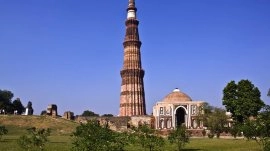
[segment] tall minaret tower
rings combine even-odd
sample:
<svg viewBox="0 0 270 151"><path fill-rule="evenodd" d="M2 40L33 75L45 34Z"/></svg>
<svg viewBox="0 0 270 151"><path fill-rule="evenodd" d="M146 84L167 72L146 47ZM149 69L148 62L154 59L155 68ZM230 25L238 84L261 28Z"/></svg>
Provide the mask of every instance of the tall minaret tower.
<svg viewBox="0 0 270 151"><path fill-rule="evenodd" d="M144 75L144 71L141 64L141 54L140 52L141 42L139 38L138 26L139 22L136 17L136 13L137 9L135 6L135 0L129 0L127 11L127 19L125 23L126 27L126 33L123 45L124 47L124 61L123 68L120 73L122 78L121 88L120 105L120 111L119 116L127 116L142 115L146 115L145 101L144 84L143 79Z"/></svg>

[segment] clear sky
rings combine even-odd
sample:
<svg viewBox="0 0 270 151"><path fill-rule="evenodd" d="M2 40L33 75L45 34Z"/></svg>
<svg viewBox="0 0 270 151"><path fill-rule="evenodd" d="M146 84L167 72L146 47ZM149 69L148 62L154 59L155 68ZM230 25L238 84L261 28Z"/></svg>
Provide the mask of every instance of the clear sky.
<svg viewBox="0 0 270 151"><path fill-rule="evenodd" d="M0 59L1 63L0 78L0 89L6 89L11 91L26 105L28 101L32 101L35 114L39 115L41 111L46 109L48 104L57 104L59 114L62 115L64 111L73 111L76 115L81 113L85 110L91 110L99 114L109 113L117 115L119 110L120 87L121 83L120 71L123 64L123 42L125 30L126 11L128 0L0 0ZM266 104L270 104L270 98L266 96L270 85L270 0L135 0L138 11L137 15L140 22L139 29L141 41L142 64L146 74L144 78L147 110L148 115L152 113L152 107L157 101L161 100L176 87L187 94L194 100L204 100L215 106L222 107L222 90L230 80L238 81L242 79L248 79L261 90L262 98Z"/></svg>

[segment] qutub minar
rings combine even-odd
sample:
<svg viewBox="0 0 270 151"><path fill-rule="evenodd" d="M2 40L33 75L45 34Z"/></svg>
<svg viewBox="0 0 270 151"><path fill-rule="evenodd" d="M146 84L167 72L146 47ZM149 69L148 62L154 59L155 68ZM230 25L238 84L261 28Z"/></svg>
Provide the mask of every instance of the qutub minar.
<svg viewBox="0 0 270 151"><path fill-rule="evenodd" d="M121 86L120 105L119 115L116 117L100 117L99 120L104 123L110 124L110 128L119 131L128 129L131 125L136 127L144 123L159 131L165 135L171 130L177 128L178 126L185 125L187 129L191 132L193 136L203 136L204 125L203 121L197 116L204 114L202 108L205 102L203 101L195 101L188 95L176 88L153 106L152 115L146 115L145 95L143 77L144 79L144 70L142 69L140 47L141 49L141 42L139 38L138 26L139 22L136 17L137 10L135 6L135 0L129 0L127 11L127 18L125 22L126 28L126 32L123 44L124 48L124 56L123 67L120 73L122 80ZM81 121L87 121L87 118L82 118L76 120Z"/></svg>
<svg viewBox="0 0 270 151"><path fill-rule="evenodd" d="M120 105L120 111L119 116L127 116L146 115L145 99L144 84L143 79L145 71L142 69L141 58L140 48L141 46L141 42L139 38L138 26L139 22L136 17L136 13L137 9L135 6L135 0L129 0L127 11L127 19L125 23L126 27L126 33L125 38L123 43L124 49L124 59L123 68L120 73L122 80L121 86Z"/></svg>
<svg viewBox="0 0 270 151"><path fill-rule="evenodd" d="M120 73L122 78L121 88L120 103L120 109L119 118L124 118L129 117L130 119L129 123L133 125L139 125L142 123L147 123L156 129L166 132L167 130L174 129L181 125L185 125L193 133L197 135L201 135L204 128L203 121L197 119L198 115L203 114L201 109L205 101L193 101L188 95L181 91L177 88L167 95L161 100L156 103L153 107L153 114L149 116L146 116L145 98L143 77L145 72L142 68L141 61L141 54L140 52L141 42L139 38L138 26L139 22L136 17L136 13L135 0L129 0L127 11L127 19L125 23L126 27L126 33L123 45L124 47L124 59L123 68Z"/></svg>

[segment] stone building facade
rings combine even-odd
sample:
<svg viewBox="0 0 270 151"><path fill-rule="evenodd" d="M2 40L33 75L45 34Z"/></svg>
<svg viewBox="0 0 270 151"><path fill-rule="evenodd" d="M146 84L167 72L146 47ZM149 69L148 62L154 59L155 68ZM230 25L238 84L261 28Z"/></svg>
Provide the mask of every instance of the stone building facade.
<svg viewBox="0 0 270 151"><path fill-rule="evenodd" d="M124 57L123 68L120 73L122 80L121 87L119 116L129 116L146 115L145 100L144 84L143 79L145 71L142 69L141 58L140 48L141 46L141 42L139 38L138 26L139 22L136 17L137 8L135 6L135 0L129 0L127 11L127 19L125 23L126 27L126 33L125 38L123 43L124 49Z"/></svg>
<svg viewBox="0 0 270 151"><path fill-rule="evenodd" d="M178 89L174 89L171 93L167 95L164 99L159 102L157 102L155 106L153 108L153 115L155 119L155 128L158 129L163 130L172 129L176 128L176 127L184 124L188 129L203 129L203 122L198 120L198 118L196 118L199 114L203 114L202 107L204 103L203 101L192 101L192 99L186 94L182 92Z"/></svg>

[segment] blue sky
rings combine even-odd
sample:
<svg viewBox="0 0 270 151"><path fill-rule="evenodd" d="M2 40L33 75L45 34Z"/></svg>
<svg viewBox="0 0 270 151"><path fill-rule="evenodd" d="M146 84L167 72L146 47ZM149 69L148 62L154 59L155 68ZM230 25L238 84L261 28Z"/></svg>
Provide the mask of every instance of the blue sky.
<svg viewBox="0 0 270 151"><path fill-rule="evenodd" d="M48 104L57 104L60 115L69 110L79 115L85 110L91 110L100 114L110 113L118 115L121 79L119 74L123 64L123 48L122 44L125 32L126 11L128 0L23 0L0 0L0 58L1 62L0 79L0 89L6 89L12 91L26 105L28 101L33 101L34 113L39 115L41 111L46 109ZM194 100L204 100L215 106L222 107L222 90L230 80L238 81L242 79L248 79L261 90L262 98L266 104L270 104L270 98L266 96L270 85L270 0L171 0L167 1L155 0L137 0L136 5L138 9L139 30L142 43L141 51L142 55L142 64L146 74L144 79L146 97L147 113L151 114L153 104L162 99L176 87L187 94Z"/></svg>

